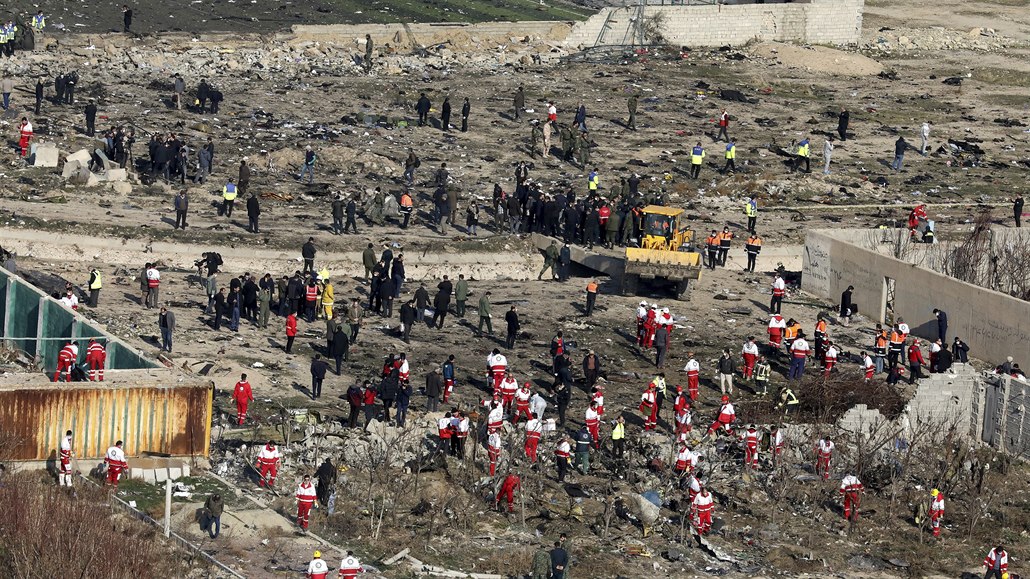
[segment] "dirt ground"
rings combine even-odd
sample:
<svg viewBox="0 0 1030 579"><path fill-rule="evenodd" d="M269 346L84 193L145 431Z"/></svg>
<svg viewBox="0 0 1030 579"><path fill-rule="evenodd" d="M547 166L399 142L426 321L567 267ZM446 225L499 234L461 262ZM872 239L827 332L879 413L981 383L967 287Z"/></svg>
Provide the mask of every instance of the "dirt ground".
<svg viewBox="0 0 1030 579"><path fill-rule="evenodd" d="M153 355L158 353L157 314L139 304L137 277L145 260L164 263L162 297L178 315L172 362L189 369L211 362L220 427L234 418L229 392L242 371L256 389L255 428L220 429L211 464L229 463L229 479L287 516L292 505L258 490L242 471L238 446L273 436L280 409L310 408L331 424L347 414L343 393L352 383L376 376L384 354L406 351L416 391L435 366L454 353L459 368L455 404L471 410L485 394L485 355L503 344L503 313L517 303L525 333L508 357L518 379L543 390L551 384L547 344L559 328L575 344L574 373L585 349L595 349L603 361L608 413L626 415L637 459L669 455L667 438L642 436L637 401L655 366L632 342L634 310L641 298L671 308L677 323L666 371L670 385L683 383L687 352L696 351L704 380L693 423L707 424L719 407L714 365L723 347L737 353L747 335L765 336L767 291L776 267L798 272L805 230L822 227L866 228L899 223L916 202L928 202L941 238L962 236L973 217L991 206L998 221L1010 225L1009 198L1027 188L1030 86L1025 46L986 52L958 50L847 53L766 44L738 51L666 51L602 64L514 65L494 69L416 66L398 75L228 73L210 77L227 95L221 114L204 116L168 107L168 68L79 70L82 80L76 106L44 105L36 133L69 152L87 146L80 107L88 96L100 99L98 126L133 124L141 136L134 153L145 157L145 131L176 131L195 143L214 138L216 172L206 186L138 182L130 195L63 184L59 170L28 168L9 156L1 169L9 184L0 194L0 246L17 251L19 268L54 274L83 285L93 264L107 274L99 308L79 310ZM570 532L580 576L682 576L693 573L757 576L951 576L970 571L999 536L1015 555L1025 544L1025 471L1018 467L994 478L990 497L956 481L942 548L930 546L908 512L934 478L906 480L903 500L891 501L880 486L868 492L861 526L845 532L833 484L808 479L809 444L819 432L810 429L791 442L790 466L754 475L742 472L735 449L710 450L723 530L711 542L734 556L732 564L679 542L677 513L666 508L666 529L645 539L636 526L618 517L604 539L604 497L661 487L664 499L678 496L668 475L626 474L603 454L594 474L574 478L590 495L572 506L565 490L549 477L552 441L546 442L547 471L523 471L529 501L526 522L487 511L482 450L469 466L437 464L421 483L397 467L397 481L425 486L424 494L397 492L396 513L378 537L366 531L375 513L363 498L381 484L350 475L335 518L316 517L315 532L376 562L410 545L419 560L444 567L513 574L526 570L535 544L548 545L557 532ZM617 281L602 278L599 308L591 318L582 314L583 292L592 272L577 269L569 283L535 281L543 260L527 240L494 232L487 207L494 182L511 192L516 161L532 160L531 176L553 191L586 188L585 170L554 158L528 158L529 124L511 119L511 93L524 84L531 119L542 118L547 99L556 99L561 119L570 120L578 103L585 103L604 192L635 171L643 177L642 190L665 193L700 234L725 225L744 236L743 200L756 194L764 249L755 274L745 273L741 239L736 242L727 267L705 272L686 303L664 295L620 296ZM298 270L300 245L315 236L319 265L329 267L339 302L366 295L359 255L367 243L404 253L409 271L402 298L424 281L432 294L442 275L469 277L473 304L490 290L496 338L477 337L474 310L463 319L450 315L443 331L417 325L409 345L399 341L397 319L370 316L340 375L328 377L321 400L310 401L308 363L324 347L324 322L304 323L293 356L283 354L283 320L274 316L267 330L243 321L239 333L211 331L193 261L214 248L226 259L221 280L247 272L280 276ZM306 563L312 541L290 534L279 515L241 503L225 545L209 545L250 577L275 576ZM411 146L423 159L415 190L419 216L409 230L359 222L360 235L331 236L328 192L401 191L401 162ZM1026 46L1026 4L970 4L954 19L940 9L910 1L868 7L865 37L874 42L879 27L968 29L987 26ZM426 225L433 170L446 161L463 205L472 197L485 201L478 238L452 228L444 236ZM243 155L256 167L251 190L292 196L292 202L262 198L261 234L249 234L242 204L230 220L217 215L214 202ZM435 118L445 94L458 111L465 95L473 102L469 133L360 122L366 113L413 122L411 106L422 90L433 100ZM888 168L898 134L918 148L921 123L932 121L931 152L952 139L981 146L983 155L908 152L900 174ZM739 172L724 176L714 122L724 106L731 115ZM851 110L851 136L835 148L830 175L823 175L820 152L842 106ZM810 329L818 312L834 309L792 289L782 312ZM813 138L812 174L790 174L780 149L808 135ZM15 66L22 79L66 69L79 58L57 51ZM849 328L830 325L832 338L849 353L867 347L871 321L863 317ZM736 402L742 420L772 421L773 403L743 387ZM288 450L283 488L316 467L303 443ZM181 56L195 42L173 38L137 41L140 50ZM191 195L189 230L175 231L171 198L182 187ZM293 179L308 143L320 154L315 186ZM687 150L700 140L709 152L700 182L687 178ZM821 421L814 378L797 390L807 408L798 422ZM409 431L432 434L424 396L415 394ZM31 97L19 89L13 110L0 123L10 139ZM574 428L581 424L588 395L578 381L568 416ZM636 132L626 129L626 97L641 94ZM757 103L728 102L718 98L720 88L738 90ZM858 377L856 364L842 367L841 386ZM841 466L858 457L841 443ZM643 547L652 557L626 555L630 545ZM965 77L960 88L941 83L952 75ZM687 552L678 562L666 554L670 546ZM314 436L304 427L295 427L295 441ZM183 508L181 528L190 527L189 508ZM695 98L701 82L708 84L704 101ZM786 380L777 364L772 387Z"/></svg>

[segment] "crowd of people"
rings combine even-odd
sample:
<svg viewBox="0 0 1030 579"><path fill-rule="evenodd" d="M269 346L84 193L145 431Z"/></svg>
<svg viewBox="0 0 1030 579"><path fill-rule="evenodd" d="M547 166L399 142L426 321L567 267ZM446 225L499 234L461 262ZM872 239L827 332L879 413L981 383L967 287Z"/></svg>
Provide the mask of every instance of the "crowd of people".
<svg viewBox="0 0 1030 579"><path fill-rule="evenodd" d="M746 384L757 396L767 396L774 369L781 365L787 379L774 394L785 418L799 413L802 403L795 391L813 359L823 380L841 371L846 353L831 337L828 315L815 318L811 346L801 321L781 313L788 286L779 273L771 285L766 347L751 336L739 348L724 348L713 369L718 382L709 397L700 385L706 370L692 351L682 371L687 386L676 385L667 366L677 319L671 308L642 300L636 312L635 347L649 358L653 349L655 372L646 383L637 408L640 414L606 410L601 354L587 348L573 363L576 346L558 329L541 357L550 360L550 377L533 385L508 357L521 349L518 305L505 312L506 339L481 361L462 351L434 360L415 360L412 351L390 351L378 367L346 388L349 427L360 428L378 419L404 429L418 396L425 395L424 411L436 414L438 451L467 461L483 455L482 468L498 482L493 504L504 512L514 512L525 469L532 468L565 483L572 469L585 477L600 455L619 463L625 460L627 424L641 423L641 435L668 434L674 448L670 471L689 506L690 523L702 536L713 529L715 505L703 461L714 452L711 440L722 439L742 470L775 467L788 443L781 419L765 426L738 423L734 404ZM197 261L211 332L239 332L242 322L283 335L282 350L291 356L303 325L324 324L325 345L312 348L310 398L319 399L329 372L339 377L370 316L398 323L388 330L409 345L424 329L440 331L451 313L459 319L476 316L476 336L493 336L493 305L488 287L471 288L464 275L415 284L406 274L406 257L396 244L368 244L361 254L368 300L339 295L327 266L316 267L319 251L313 236L300 248L303 270L235 275L221 283L222 256L212 251ZM459 199L444 162L427 181L429 206L419 214L415 184L422 163L412 150L404 162L404 189L395 200L397 226L407 229L415 215L442 234L463 219L467 233L475 237L489 215L495 233L551 235L538 279L570 280L571 244L612 248L639 244L646 205L669 205L669 198L637 173L625 174L605 189L601 170L591 164L587 109L580 103L570 123L559 123L556 103L550 102L544 119L533 123L530 154L552 155L551 135L558 134L559 159L575 163L587 173L584 182L554 191L529 175L536 168L526 161L515 165L513 192L496 183L489 207L470 199L459 216ZM926 352L901 318L886 328L878 324L867 349L852 358L868 381L885 372L889 384L897 384L908 368L910 384L920 377L924 368L937 373L968 359L969 348L957 337L948 345L946 312L935 310L939 333ZM213 139L196 148L180 133L151 134L147 159L133 159L134 130L121 126L102 131L106 160L167 181L204 183L216 167ZM364 209L359 195L337 194L331 197L332 234L357 234L360 215L363 228L383 222L389 194L378 188ZM172 352L176 315L160 300L160 265L148 262L139 275L140 305L157 309L162 351ZM251 192L249 159L244 156L236 173L222 186L219 214L231 219L237 197L245 196L250 232L259 233L260 200ZM202 79L189 106L184 80L177 74L172 80L171 106L216 114L223 95ZM561 579L570 562L564 537L533 560L534 574ZM703 247L708 268L724 267L736 233L728 226L712 230ZM863 484L847 467L838 469L843 518L857 521ZM745 201L747 270L752 272L763 243L756 230L758 203L752 196ZM249 427L256 419L248 408L255 398L245 373L232 388L237 426ZM306 473L297 490L298 526L306 530L320 489ZM273 440L258 455L259 486L275 487L280 456ZM824 435L810 453L815 473L828 481L836 443ZM729 137L730 113L721 111L716 141L725 140L725 171L735 171L736 145ZM77 72L59 74L55 82L55 103L74 104ZM62 350L54 380L69 380L81 354L73 341ZM94 380L103 380L103 346L91 344L83 353ZM108 481L115 485L126 464L120 441L108 453ZM792 169L810 171L810 140L806 137L793 147ZM934 535L939 537L945 497L937 489L928 500ZM314 181L317 150L305 146L297 180ZM850 287L842 294L837 323L846 328L856 313ZM175 196L176 228L186 229L190 198L182 191ZM690 153L691 177L698 179L707 154L700 141ZM94 269L89 280L89 307L98 308L101 274ZM98 105L91 100L84 110L86 133L94 137ZM427 124L432 105L424 93L414 105L421 126ZM597 281L587 285L586 315L591 315L597 301ZM627 129L636 130L637 95L629 96ZM525 114L525 94L521 87L514 97L515 120ZM315 552L308 575L328 572L320 553ZM440 129L450 131L451 104L444 98ZM843 109L837 121L841 141L847 138L848 112ZM471 103L464 97L460 130L467 132ZM998 371L1014 375L1022 373L1010 358ZM70 288L62 303L76 310L80 303ZM823 149L827 174L833 149L831 136ZM424 368L424 388L416 388L412 372ZM361 568L351 553L340 567L352 570ZM40 78L36 89L37 115L45 86ZM216 501L206 507L217 521L222 509ZM700 437L694 435L693 422L709 424ZM900 170L905 147L900 145L894 168ZM479 296L474 307L466 307L474 289ZM460 384L460 366L473 378ZM997 569L1003 554L984 563ZM94 152L93 164L104 166L105 158ZM671 397L671 414L662 412ZM4 84L5 109L10 91Z"/></svg>

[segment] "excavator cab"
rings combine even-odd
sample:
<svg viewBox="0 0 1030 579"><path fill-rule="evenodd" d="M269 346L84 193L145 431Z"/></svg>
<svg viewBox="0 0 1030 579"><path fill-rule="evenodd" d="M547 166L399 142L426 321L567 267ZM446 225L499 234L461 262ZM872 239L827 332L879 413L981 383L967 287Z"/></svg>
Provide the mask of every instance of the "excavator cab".
<svg viewBox="0 0 1030 579"><path fill-rule="evenodd" d="M651 205L642 209L643 226L641 248L669 251L677 251L692 238L692 231L685 229L680 229L684 210L682 209Z"/></svg>

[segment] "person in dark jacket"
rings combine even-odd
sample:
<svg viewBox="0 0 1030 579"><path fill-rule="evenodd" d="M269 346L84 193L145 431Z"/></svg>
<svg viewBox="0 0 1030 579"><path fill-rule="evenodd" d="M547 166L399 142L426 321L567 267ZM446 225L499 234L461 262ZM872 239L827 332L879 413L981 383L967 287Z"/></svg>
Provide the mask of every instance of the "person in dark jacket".
<svg viewBox="0 0 1030 579"><path fill-rule="evenodd" d="M587 354L584 358L582 364L585 380L587 390L591 389L596 383L601 369L600 360L594 350L588 350Z"/></svg>
<svg viewBox="0 0 1030 579"><path fill-rule="evenodd" d="M91 99L85 108L84 115L85 113L86 134L91 137L95 136L95 124L98 107L93 99Z"/></svg>
<svg viewBox="0 0 1030 579"><path fill-rule="evenodd" d="M838 117L838 127L837 129L839 137L842 142L846 140L846 135L850 118L850 114L846 109L842 107Z"/></svg>
<svg viewBox="0 0 1030 579"><path fill-rule="evenodd" d="M312 380L312 400L320 398L323 382L329 367L328 363L321 359L321 355L316 354L311 364L310 369Z"/></svg>
<svg viewBox="0 0 1030 579"><path fill-rule="evenodd" d="M936 362L934 371L940 373L946 372L953 365L953 355L948 349L948 345L939 340L941 349L936 353Z"/></svg>
<svg viewBox="0 0 1030 579"><path fill-rule="evenodd" d="M174 208L176 212L176 220L175 227L176 229L180 228L185 230L187 225L186 221L188 212L189 200L185 191L181 191L174 199Z"/></svg>
<svg viewBox="0 0 1030 579"><path fill-rule="evenodd" d="M415 306L413 300L409 300L402 305L399 312L400 316L402 338L405 343L410 343L410 335L412 327L416 321Z"/></svg>
<svg viewBox="0 0 1030 579"><path fill-rule="evenodd" d="M891 166L895 171L901 171L904 154L908 147L907 141L900 135L895 144L895 156Z"/></svg>
<svg viewBox="0 0 1030 579"><path fill-rule="evenodd" d="M505 321L507 326L506 339L506 349L514 349L518 332L520 328L520 321L516 305L512 305L509 310L505 315Z"/></svg>
<svg viewBox="0 0 1030 579"><path fill-rule="evenodd" d="M449 101L449 97L445 97L442 107L441 116L441 129L446 132L449 132L450 123L450 119L452 110L451 105Z"/></svg>
<svg viewBox="0 0 1030 579"><path fill-rule="evenodd" d="M44 97L44 88L43 79L39 78L35 87L35 105L34 114L39 116L41 112L41 104Z"/></svg>
<svg viewBox="0 0 1030 579"><path fill-rule="evenodd" d="M410 400L413 390L409 382L403 382L398 389L396 421L399 427L404 427L406 419L407 412L410 404Z"/></svg>
<svg viewBox="0 0 1030 579"><path fill-rule="evenodd" d="M839 312L839 319L846 328L849 325L851 316L853 315L853 307L852 298L854 287L849 285L847 289L842 293Z"/></svg>
<svg viewBox="0 0 1030 579"><path fill-rule="evenodd" d="M226 304L225 287L219 289L218 293L214 296L213 303L213 313L214 317L212 321L212 328L217 331L220 329L222 318L225 312Z"/></svg>
<svg viewBox="0 0 1030 579"><path fill-rule="evenodd" d="M400 294L401 288L406 277L403 259L403 254L399 254L393 261L391 272L391 277L394 288L393 297L398 298Z"/></svg>
<svg viewBox="0 0 1030 579"><path fill-rule="evenodd" d="M317 499L322 506L326 506L330 498L334 491L338 476L338 469L331 462L328 456L315 472L315 477L317 481L316 488L316 495Z"/></svg>
<svg viewBox="0 0 1030 579"><path fill-rule="evenodd" d="M334 235L339 235L343 233L344 229L344 222L345 204L341 195L337 195L331 205L331 210L333 221L332 229Z"/></svg>
<svg viewBox="0 0 1030 579"><path fill-rule="evenodd" d="M938 337L942 343L946 345L946 336L948 325L948 319L946 311L934 308L933 313L937 319L938 333Z"/></svg>
<svg viewBox="0 0 1030 579"><path fill-rule="evenodd" d="M249 222L249 230L253 233L259 233L259 224L260 208L259 201L255 193L251 193L247 201L247 210Z"/></svg>
<svg viewBox="0 0 1030 579"><path fill-rule="evenodd" d="M669 339L667 325L661 325L656 329L652 345L656 351L656 357L655 364L658 369L663 369L667 353Z"/></svg>
<svg viewBox="0 0 1030 579"><path fill-rule="evenodd" d="M218 537L220 533L220 518L224 511L224 503L220 494L216 493L207 498L204 505L204 509L207 520L208 530L210 538L214 539Z"/></svg>
<svg viewBox="0 0 1030 579"><path fill-rule="evenodd" d="M968 354L969 348L967 344L966 344L957 337L954 338L951 348L951 350L954 360L962 364L968 363Z"/></svg>
<svg viewBox="0 0 1030 579"><path fill-rule="evenodd" d="M470 113L470 103L468 97L465 97L463 103L462 109L461 111L462 119L461 132L467 132L468 128L468 120Z"/></svg>
<svg viewBox="0 0 1030 579"><path fill-rule="evenodd" d="M348 202L346 206L346 222L342 232L347 234L349 230L352 229L354 234L358 234L356 223L357 204L356 199L352 197Z"/></svg>
<svg viewBox="0 0 1030 579"><path fill-rule="evenodd" d="M336 368L335 372L338 377L341 373L342 362L347 359L349 351L349 337L348 332L343 331L343 325L337 325L335 329L330 353L333 357L336 364Z"/></svg>
<svg viewBox="0 0 1030 579"><path fill-rule="evenodd" d="M287 296L290 305L287 313L292 313L298 315L301 313L301 309L304 296L304 284L301 275L299 271L295 271L294 276L289 281L287 287Z"/></svg>
<svg viewBox="0 0 1030 579"><path fill-rule="evenodd" d="M398 392L400 388L399 379L399 371L397 366L393 366L390 371L383 379L378 390L378 396L383 401L384 411L384 421L389 422L390 418L389 412L397 398Z"/></svg>
<svg viewBox="0 0 1030 579"><path fill-rule="evenodd" d="M205 79L202 79L197 90L197 99L200 113L205 113L207 100L210 98L210 86Z"/></svg>
<svg viewBox="0 0 1030 579"><path fill-rule="evenodd" d="M442 329L446 315L448 311L453 290L453 285L448 276L444 276L443 281L438 284L438 292L434 299L434 314L433 323L438 329Z"/></svg>
<svg viewBox="0 0 1030 579"><path fill-rule="evenodd" d="M431 107L431 103L424 92L420 94L420 95L415 108L419 117L418 124L419 127L424 126L428 121L428 114Z"/></svg>
<svg viewBox="0 0 1030 579"><path fill-rule="evenodd" d="M729 349L724 349L717 363L717 368L719 376L721 393L733 395L733 385L734 375L737 369L736 358L730 354Z"/></svg>
<svg viewBox="0 0 1030 579"><path fill-rule="evenodd" d="M347 399L350 407L350 411L348 421L349 428L356 428L358 419L362 405L363 392L358 384L352 384L347 391Z"/></svg>
<svg viewBox="0 0 1030 579"><path fill-rule="evenodd" d="M437 368L427 375L425 391L428 399L427 404L427 411L432 412L438 411L438 406L439 400L443 392L444 384L444 380L441 368Z"/></svg>
<svg viewBox="0 0 1030 579"><path fill-rule="evenodd" d="M247 276L241 287L242 307L243 315L249 320L256 323L258 320L258 293L259 289L252 276Z"/></svg>
<svg viewBox="0 0 1030 579"><path fill-rule="evenodd" d="M562 547L561 543L556 541L554 544L554 549L550 552L551 568L551 575L550 579L566 579L566 571L569 561L569 557L567 551Z"/></svg>
<svg viewBox="0 0 1030 579"><path fill-rule="evenodd" d="M381 315L387 318L391 318L394 296L394 283L392 278L384 278L379 285L379 302L381 305Z"/></svg>
<svg viewBox="0 0 1030 579"><path fill-rule="evenodd" d="M568 386L563 382L559 382L554 390L555 401L556 403L559 415L559 427L563 427L565 423L565 415L571 400L571 391Z"/></svg>
<svg viewBox="0 0 1030 579"><path fill-rule="evenodd" d="M305 274L309 272L313 274L315 271L314 264L314 260L317 250L315 246L313 237L309 237L308 241L302 246L302 255L304 262L304 268L302 272Z"/></svg>
<svg viewBox="0 0 1030 579"><path fill-rule="evenodd" d="M414 296L415 314L415 319L419 322L424 322L425 318L425 311L428 307L430 302L430 296L423 282L415 292Z"/></svg>

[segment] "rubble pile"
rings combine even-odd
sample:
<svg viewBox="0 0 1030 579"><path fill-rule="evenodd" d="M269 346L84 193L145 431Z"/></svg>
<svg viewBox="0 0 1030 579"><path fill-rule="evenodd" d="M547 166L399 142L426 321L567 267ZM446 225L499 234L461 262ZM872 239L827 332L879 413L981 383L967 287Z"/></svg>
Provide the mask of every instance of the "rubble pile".
<svg viewBox="0 0 1030 579"><path fill-rule="evenodd" d="M197 76L246 75L262 80L285 75L336 75L363 74L364 38L341 38L337 41L301 40L289 35L260 41L250 36L232 35L199 38L164 34L158 43L139 43L120 35L81 37L77 35L50 39L46 58L55 58L55 52L69 53L91 66L126 71L139 70L171 75L176 73L191 77ZM555 62L567 53L558 41L535 35L494 37L452 35L444 41L430 42L425 46L410 46L411 42L385 46L376 58L377 73L381 75L422 74L454 68L488 71L510 66Z"/></svg>
<svg viewBox="0 0 1030 579"><path fill-rule="evenodd" d="M999 35L994 29L977 27L965 32L938 27L932 28L882 28L874 34L875 39L868 40L861 45L861 49L884 53L898 51L923 50L967 50L987 52L1010 48L1027 47L1027 41Z"/></svg>

